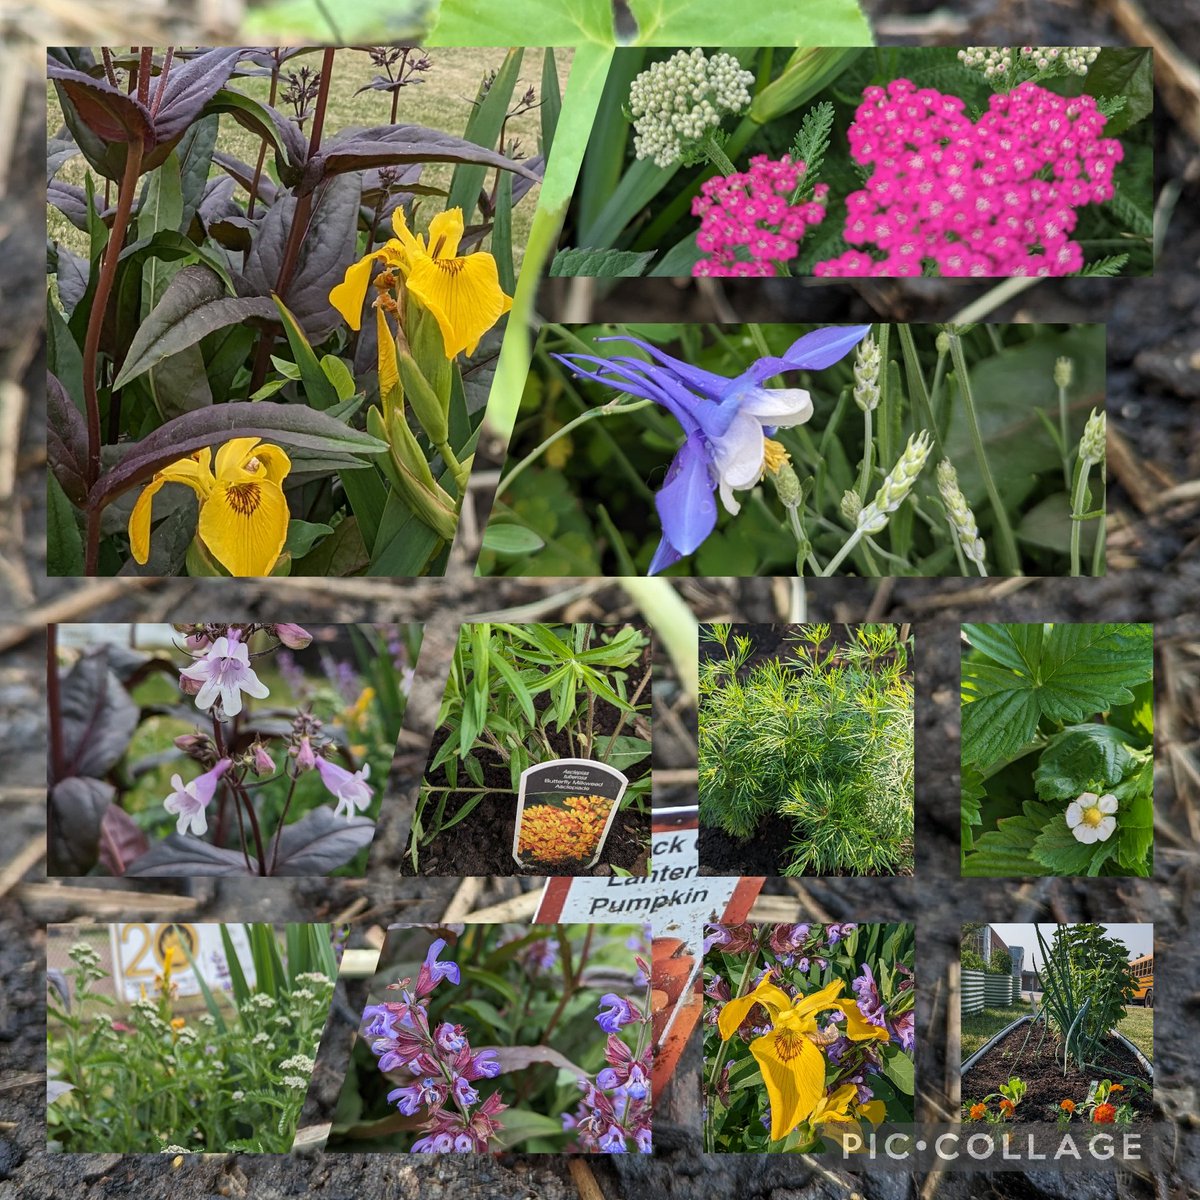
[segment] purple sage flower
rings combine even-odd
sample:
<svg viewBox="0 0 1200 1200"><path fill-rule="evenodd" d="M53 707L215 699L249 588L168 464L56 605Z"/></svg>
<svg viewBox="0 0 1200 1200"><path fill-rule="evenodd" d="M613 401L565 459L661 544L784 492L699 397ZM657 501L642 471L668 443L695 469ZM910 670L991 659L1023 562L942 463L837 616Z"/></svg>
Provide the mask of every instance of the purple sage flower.
<svg viewBox="0 0 1200 1200"><path fill-rule="evenodd" d="M634 337L611 337L599 341L628 341L651 357L653 362L628 356L554 355L577 375L621 392L651 400L671 413L683 428L685 439L670 466L655 502L664 532L647 572L654 575L695 551L714 530L717 518L716 489L726 509L735 516L741 507L733 492L754 487L764 472L765 439L778 428L803 424L813 412L810 394L802 389L772 389L761 386L769 377L791 371L823 369L841 360L868 334L870 326L833 326L811 332L798 340L780 357L762 357L733 379L689 365Z"/></svg>
<svg viewBox="0 0 1200 1200"><path fill-rule="evenodd" d="M461 981L460 968L455 962L439 962L438 957L448 944L444 938L438 938L431 945L419 970L415 991L415 995L419 998L429 995L443 979L448 979L457 986Z"/></svg>
<svg viewBox="0 0 1200 1200"><path fill-rule="evenodd" d="M862 963L862 973L853 980L851 985L857 999L857 1006L864 1019L875 1026L886 1027L886 1007L879 994L878 984L868 963Z"/></svg>
<svg viewBox="0 0 1200 1200"><path fill-rule="evenodd" d="M601 1010L594 1019L606 1033L615 1033L626 1025L641 1019L641 1014L632 1002L613 993L605 993L600 1000ZM606 1010L605 1005L609 1006Z"/></svg>

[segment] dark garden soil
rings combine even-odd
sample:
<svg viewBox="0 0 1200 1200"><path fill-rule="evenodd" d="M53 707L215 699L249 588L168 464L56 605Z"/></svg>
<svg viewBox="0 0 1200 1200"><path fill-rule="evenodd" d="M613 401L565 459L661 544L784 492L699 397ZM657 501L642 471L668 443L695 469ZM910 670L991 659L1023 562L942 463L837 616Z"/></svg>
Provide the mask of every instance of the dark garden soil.
<svg viewBox="0 0 1200 1200"><path fill-rule="evenodd" d="M615 816L597 863L589 867L584 859L520 866L511 855L518 798L512 790L510 769L498 754L478 747L472 753L482 766L484 786L498 790L487 793L468 816L420 849L418 874L472 876L512 875L553 876L612 875L614 866L635 875L646 873L651 831L650 809L640 812L629 808ZM605 701L597 701L594 712L594 744L599 755L614 732L650 737L649 724L643 715L621 723L621 712ZM567 731L547 730L548 740L559 757L581 757L578 741ZM447 824L479 794L465 791L449 793L442 823ZM630 680L640 680L649 666L651 653L649 645L627 672ZM449 786L445 765L425 774L425 783L433 788ZM623 772L631 783L650 773L650 756ZM427 761L432 762L449 734L445 729L436 730ZM535 697L534 704L540 715L551 704L548 692ZM468 788L475 786L460 767L458 782ZM401 870L412 873L412 859L406 855Z"/></svg>
<svg viewBox="0 0 1200 1200"><path fill-rule="evenodd" d="M1198 738L1200 500L1156 503L1168 486L1200 477L1200 325L1200 170L1200 144L1177 123L1195 107L1156 94L1157 188L1179 188L1155 278L1041 282L994 313L991 319L1108 322L1110 439L1109 494L1110 575L1090 580L954 581L829 579L807 583L808 619L915 621L918 653L916 879L768 880L763 890L800 920L918 920L919 1112L928 1121L958 1110L958 1061L950 1061L947 1002L963 922L1154 921L1167 1018L1156 1029L1153 1114L1173 1157L1134 1171L941 1172L932 1182L902 1170L847 1171L833 1158L819 1166L799 1156L707 1156L700 1152L699 1047L694 1038L655 1114L653 1155L592 1156L586 1163L607 1200L831 1200L855 1193L867 1200L977 1200L1155 1200L1200 1195L1200 1146L1195 1135L1196 1049L1200 1037L1200 945L1194 918L1200 859L1193 831L1200 798L1193 774ZM34 606L69 603L65 620L276 620L429 622L399 756L403 775L420 778L460 621L502 609L539 605L511 620L637 620L640 613L617 582L478 580L457 549L446 581L324 580L129 580L121 593L45 577L45 423L39 360L26 352L32 319L44 306L43 128L32 120L0 204L0 249L7 273L0 294L0 382L15 382L29 396L15 495L0 501L0 807L6 839L0 854L0 1196L34 1200L211 1200L212 1196L414 1200L577 1200L581 1193L562 1156L196 1155L175 1170L162 1156L48 1155L45 1149L45 923L72 920L347 920L351 946L379 945L390 921L441 921L460 883L454 878L398 879L407 837L405 806L388 791L366 880L90 880L109 900L44 877L43 863L19 858L45 835L44 614ZM958 625L961 621L1154 621L1163 767L1156 782L1156 821L1161 834L1152 880L1042 878L993 884L958 878L960 803L958 751ZM594 320L944 320L988 288L948 280L865 280L840 288L787 279L741 289L636 279L613 289L596 280ZM866 0L880 40L992 45L1129 43L1137 36L1115 23L1113 0ZM694 711L666 672L656 679L654 766L665 773L660 803L694 803ZM340 982L300 1127L309 1131L330 1120L366 995L365 981ZM699 619L768 622L790 619L787 581L683 579L675 584ZM1141 1L1193 63L1200 59L1200 0ZM524 894L532 879L484 880L476 909ZM547 289L539 309L552 318L562 297ZM503 458L492 437L490 462Z"/></svg>
<svg viewBox="0 0 1200 1200"><path fill-rule="evenodd" d="M787 818L771 815L762 820L752 836L744 841L733 837L718 829L701 825L698 832L700 874L716 876L763 876L769 878L781 876L788 846L794 837L792 824ZM752 667L762 662L777 661L792 657L793 644L788 635L788 626L780 624L758 624L750 626L735 627L735 631L752 637L754 648L741 672L744 676ZM720 645L702 640L700 644L700 660L721 657L724 652ZM845 632L835 624L822 648L825 653L844 636ZM909 672L913 670L915 655L909 655Z"/></svg>
<svg viewBox="0 0 1200 1200"><path fill-rule="evenodd" d="M1152 1080L1134 1054L1116 1039L1108 1039L1098 1054L1096 1067L1082 1070L1072 1064L1064 1077L1060 1050L1057 1062L1053 1056L1058 1044L1052 1035L1047 1035L1040 1051L1036 1053L1043 1032L1039 1027L1030 1034L1028 1022L1008 1034L962 1077L961 1090L964 1103L978 1102L1015 1076L1027 1083L1026 1094L1011 1118L1012 1122L1055 1122L1061 1100L1070 1099L1081 1106L1093 1081L1104 1079L1117 1083L1129 1079L1139 1079L1152 1086ZM1137 1120L1148 1120L1154 1115L1153 1095L1128 1085L1119 1100L1130 1104Z"/></svg>

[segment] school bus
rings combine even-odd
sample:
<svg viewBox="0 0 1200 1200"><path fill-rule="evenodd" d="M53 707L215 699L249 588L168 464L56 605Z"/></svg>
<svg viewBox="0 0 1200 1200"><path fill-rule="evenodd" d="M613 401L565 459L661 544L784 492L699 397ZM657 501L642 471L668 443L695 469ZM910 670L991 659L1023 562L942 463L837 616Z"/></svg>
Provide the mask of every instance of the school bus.
<svg viewBox="0 0 1200 1200"><path fill-rule="evenodd" d="M1137 987L1133 999L1142 1001L1146 1008L1152 1009L1154 1005L1154 988L1153 965L1154 955L1150 954L1136 959L1130 962L1129 967L1137 981Z"/></svg>

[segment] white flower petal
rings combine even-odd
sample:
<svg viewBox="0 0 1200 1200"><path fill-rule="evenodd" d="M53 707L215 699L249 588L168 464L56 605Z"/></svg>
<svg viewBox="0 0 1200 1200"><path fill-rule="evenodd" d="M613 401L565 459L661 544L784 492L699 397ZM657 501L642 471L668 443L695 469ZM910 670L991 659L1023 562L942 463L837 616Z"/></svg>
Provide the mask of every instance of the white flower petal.
<svg viewBox="0 0 1200 1200"><path fill-rule="evenodd" d="M1081 823L1083 814L1083 809L1081 805L1078 801L1072 801L1068 806L1066 812L1066 822L1070 828L1074 828Z"/></svg>
<svg viewBox="0 0 1200 1200"><path fill-rule="evenodd" d="M1098 798L1096 805L1102 813L1109 814L1117 812L1118 808L1118 802L1115 796L1111 794L1106 794Z"/></svg>
<svg viewBox="0 0 1200 1200"><path fill-rule="evenodd" d="M805 423L812 417L813 406L810 393L803 389L779 389L755 388L740 397L739 411L757 418L761 425L787 427Z"/></svg>
<svg viewBox="0 0 1200 1200"><path fill-rule="evenodd" d="M1094 840L1105 841L1112 835L1116 828L1116 822L1114 817L1105 815L1094 831L1096 836Z"/></svg>
<svg viewBox="0 0 1200 1200"><path fill-rule="evenodd" d="M231 717L239 715L242 709L241 694L237 684L226 680L220 683L220 691L222 707L226 716Z"/></svg>
<svg viewBox="0 0 1200 1200"><path fill-rule="evenodd" d="M721 482L732 488L744 489L753 486L761 476L764 457L764 437L761 425L750 413L739 412L733 419L724 435L711 441L714 461Z"/></svg>
<svg viewBox="0 0 1200 1200"><path fill-rule="evenodd" d="M1095 793L1085 792L1078 797L1077 803L1083 808L1092 807L1096 802L1098 797Z"/></svg>
<svg viewBox="0 0 1200 1200"><path fill-rule="evenodd" d="M1071 829L1076 840L1084 844L1092 844L1099 840L1099 832L1097 828L1084 824L1080 824Z"/></svg>

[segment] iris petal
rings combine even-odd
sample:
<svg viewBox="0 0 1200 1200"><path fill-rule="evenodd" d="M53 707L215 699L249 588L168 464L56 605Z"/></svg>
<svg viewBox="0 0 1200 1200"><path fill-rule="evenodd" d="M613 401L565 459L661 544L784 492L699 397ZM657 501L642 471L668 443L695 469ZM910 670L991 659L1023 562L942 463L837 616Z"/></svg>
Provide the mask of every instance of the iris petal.
<svg viewBox="0 0 1200 1200"><path fill-rule="evenodd" d="M338 311L350 328L356 331L360 329L363 305L373 272L375 261L375 255L369 255L347 267L342 283L334 287L329 294L329 301L332 307Z"/></svg>
<svg viewBox="0 0 1200 1200"><path fill-rule="evenodd" d="M502 290L494 257L488 254L473 254L464 257L435 259L427 256L417 258L411 266L407 280L408 290L436 319L442 334L446 357L452 359L461 353L473 354L482 336L511 308L511 299Z"/></svg>
<svg viewBox="0 0 1200 1200"><path fill-rule="evenodd" d="M269 575L276 563L286 540L289 518L288 506L282 490L278 484L264 478L235 483L220 482L209 498L201 507L198 530L201 539L218 561L234 576L249 577Z"/></svg>

